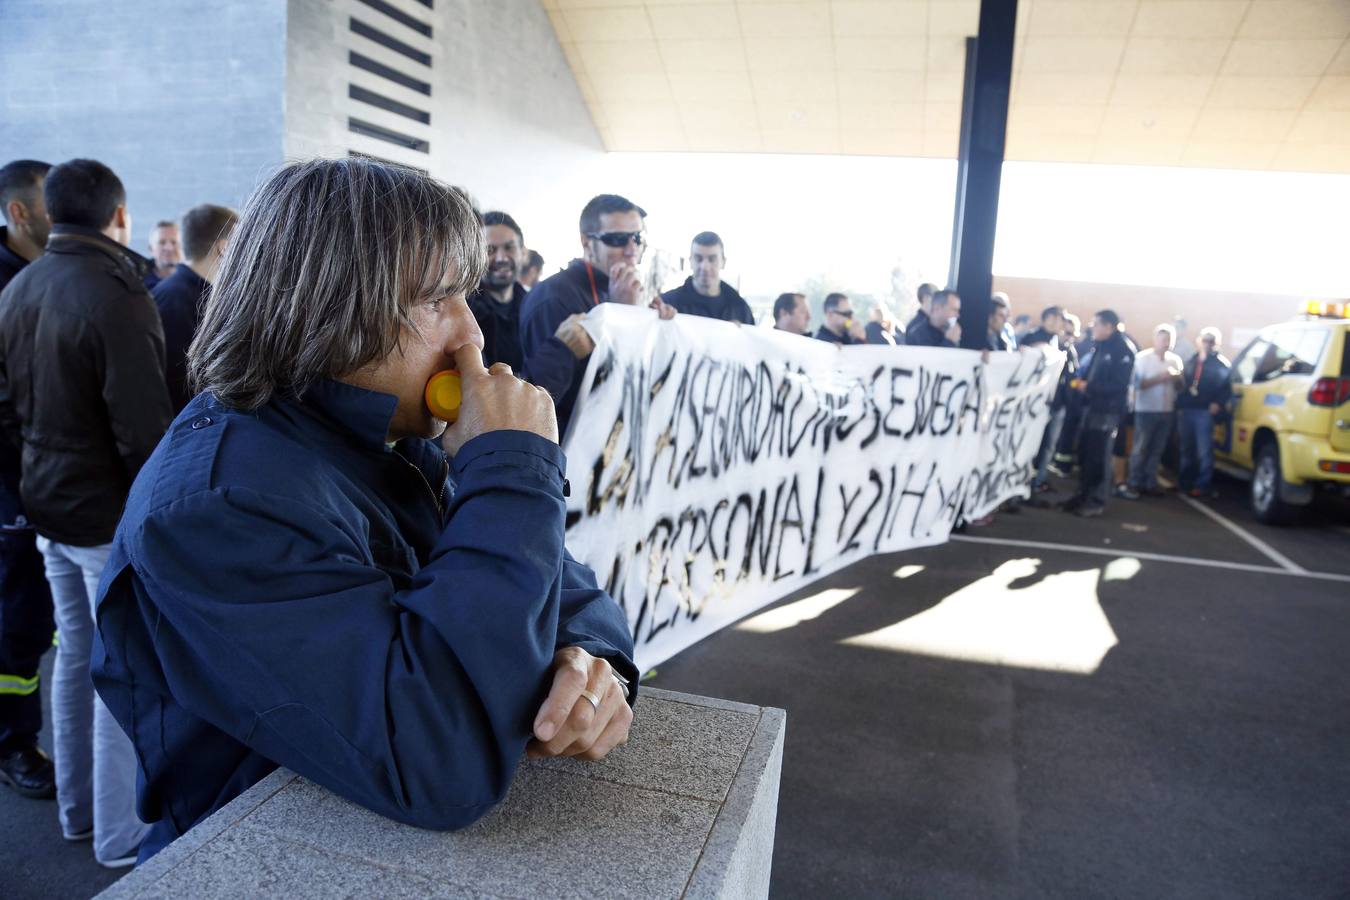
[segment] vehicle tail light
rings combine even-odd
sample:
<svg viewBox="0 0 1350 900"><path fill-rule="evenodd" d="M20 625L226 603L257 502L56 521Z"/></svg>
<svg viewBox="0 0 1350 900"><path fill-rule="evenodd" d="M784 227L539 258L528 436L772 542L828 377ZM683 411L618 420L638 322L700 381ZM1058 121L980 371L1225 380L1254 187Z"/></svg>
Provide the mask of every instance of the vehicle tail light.
<svg viewBox="0 0 1350 900"><path fill-rule="evenodd" d="M1350 378L1337 378L1325 377L1317 380L1310 391L1309 401L1313 406L1336 407L1350 399Z"/></svg>
<svg viewBox="0 0 1350 900"><path fill-rule="evenodd" d="M1319 462L1319 469L1324 472L1342 474L1350 474L1350 463L1337 461L1324 461Z"/></svg>

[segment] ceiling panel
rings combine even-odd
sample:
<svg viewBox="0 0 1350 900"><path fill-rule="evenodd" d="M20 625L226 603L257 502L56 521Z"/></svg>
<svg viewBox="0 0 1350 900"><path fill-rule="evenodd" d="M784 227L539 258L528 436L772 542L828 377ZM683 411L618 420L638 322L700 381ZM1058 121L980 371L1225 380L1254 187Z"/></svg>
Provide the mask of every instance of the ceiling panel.
<svg viewBox="0 0 1350 900"><path fill-rule="evenodd" d="M1219 38L1230 39L1235 36L1249 6L1248 0L1142 0L1137 9L1131 32L1133 36L1160 38Z"/></svg>
<svg viewBox="0 0 1350 900"><path fill-rule="evenodd" d="M954 156L958 148L966 39L978 29L978 0L543 0L545 8L603 141L609 149ZM1350 172L1350 0L1020 0L1007 150L1008 159Z"/></svg>

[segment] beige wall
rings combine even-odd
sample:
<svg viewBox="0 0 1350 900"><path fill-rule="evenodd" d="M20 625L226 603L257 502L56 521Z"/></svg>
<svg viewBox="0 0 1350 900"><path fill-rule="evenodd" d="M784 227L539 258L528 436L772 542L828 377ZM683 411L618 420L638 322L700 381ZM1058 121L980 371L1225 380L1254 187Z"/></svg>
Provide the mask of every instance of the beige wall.
<svg viewBox="0 0 1350 900"><path fill-rule="evenodd" d="M994 288L1009 294L1015 314L1028 313L1036 318L1045 306L1060 305L1087 321L1096 310L1112 308L1120 315L1128 333L1145 344L1158 323L1174 323L1178 317L1187 320L1187 329L1178 339L1194 338L1201 327L1216 326L1223 332L1225 352L1232 356L1250 340L1261 327L1295 317L1306 297L1068 281L994 276Z"/></svg>

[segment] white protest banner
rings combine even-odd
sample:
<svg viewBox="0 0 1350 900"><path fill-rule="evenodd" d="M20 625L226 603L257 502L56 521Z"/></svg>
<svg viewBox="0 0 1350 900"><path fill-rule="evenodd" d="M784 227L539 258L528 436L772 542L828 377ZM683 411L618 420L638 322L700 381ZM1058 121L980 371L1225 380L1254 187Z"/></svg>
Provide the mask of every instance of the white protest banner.
<svg viewBox="0 0 1350 900"><path fill-rule="evenodd" d="M977 352L951 349L836 345L778 332L689 316L662 322L649 310L605 303L591 312L585 325L596 340L565 442L571 491L568 509L568 546L624 609L633 629L639 665L645 670L722 627L844 565L872 554L942 543L959 517L977 518L1012 496L1025 496L1062 363L1062 355L1041 350L996 354L985 365Z"/></svg>

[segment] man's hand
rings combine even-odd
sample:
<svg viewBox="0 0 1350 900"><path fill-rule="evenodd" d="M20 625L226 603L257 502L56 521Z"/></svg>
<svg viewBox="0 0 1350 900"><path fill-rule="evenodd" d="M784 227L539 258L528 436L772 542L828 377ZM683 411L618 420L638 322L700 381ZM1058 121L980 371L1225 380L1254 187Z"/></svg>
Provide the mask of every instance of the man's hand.
<svg viewBox="0 0 1350 900"><path fill-rule="evenodd" d="M607 661L594 657L577 646L558 650L554 658L554 675L552 687L533 724L534 738L527 747L527 756L536 757L572 756L594 761L601 759L615 747L627 742L633 715L623 691ZM599 698L598 708L581 693L584 689Z"/></svg>
<svg viewBox="0 0 1350 900"><path fill-rule="evenodd" d="M676 316L677 311L674 307L667 303L658 295L649 303L649 308L657 311L661 320L671 320Z"/></svg>
<svg viewBox="0 0 1350 900"><path fill-rule="evenodd" d="M1221 404L1216 403L1211 403L1208 408L1211 415L1219 415L1222 410Z"/></svg>
<svg viewBox="0 0 1350 900"><path fill-rule="evenodd" d="M568 317L560 324L554 335L568 347L577 359L585 359L594 351L594 341L582 325L585 315L577 313Z"/></svg>
<svg viewBox="0 0 1350 900"><path fill-rule="evenodd" d="M850 322L848 333L857 341L862 342L866 342L866 332L864 324L860 321L855 319Z"/></svg>
<svg viewBox="0 0 1350 900"><path fill-rule="evenodd" d="M642 285L636 268L632 265L625 263L618 263L610 268L609 300L629 305L639 305L642 294Z"/></svg>
<svg viewBox="0 0 1350 900"><path fill-rule="evenodd" d="M945 333L945 338L955 344L959 345L962 333L961 327L958 321L958 323L952 325Z"/></svg>
<svg viewBox="0 0 1350 900"><path fill-rule="evenodd" d="M490 369L484 369L480 349L470 344L460 348L454 355L462 386L462 403L457 421L447 429L442 438L442 448L453 457L464 444L476 437L490 431L513 430L532 432L557 444L558 436L555 410L551 398L545 390L515 378L509 366L503 363L494 364Z"/></svg>

